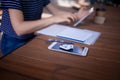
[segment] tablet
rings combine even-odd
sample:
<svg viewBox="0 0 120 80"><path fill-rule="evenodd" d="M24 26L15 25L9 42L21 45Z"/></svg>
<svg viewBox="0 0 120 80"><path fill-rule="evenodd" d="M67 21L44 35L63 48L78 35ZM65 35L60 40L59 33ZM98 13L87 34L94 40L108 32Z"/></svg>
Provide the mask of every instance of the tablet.
<svg viewBox="0 0 120 80"><path fill-rule="evenodd" d="M94 12L94 7L91 7L88 14L87 14L79 20L72 26L75 27L88 17L90 15Z"/></svg>

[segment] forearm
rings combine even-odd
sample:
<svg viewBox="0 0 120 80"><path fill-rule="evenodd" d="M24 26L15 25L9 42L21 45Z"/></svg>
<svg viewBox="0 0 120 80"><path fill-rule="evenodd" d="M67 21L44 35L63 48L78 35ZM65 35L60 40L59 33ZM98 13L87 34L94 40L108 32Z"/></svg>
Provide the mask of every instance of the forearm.
<svg viewBox="0 0 120 80"><path fill-rule="evenodd" d="M42 28L52 24L56 23L56 20L52 20L55 18L53 17L51 17L43 19L36 20L30 21L24 21L24 19L22 11L14 9L9 9L9 12L12 25L14 29L17 34L18 35L22 35L35 32L36 31Z"/></svg>
<svg viewBox="0 0 120 80"><path fill-rule="evenodd" d="M24 16L22 11L14 9L9 9L9 12L12 25L14 29L17 34L18 35L22 35L35 32L36 31L44 27L48 26L52 24L63 23L69 23L73 22L77 20L77 17L73 14L68 13L64 13L61 15L55 15L48 18L41 19L37 20L29 21L24 21Z"/></svg>
<svg viewBox="0 0 120 80"><path fill-rule="evenodd" d="M55 23L56 22L52 20L51 17L49 18L39 20L31 21L23 21L19 23L15 26L14 27L15 30L18 35L22 35L35 32L36 31L43 28Z"/></svg>

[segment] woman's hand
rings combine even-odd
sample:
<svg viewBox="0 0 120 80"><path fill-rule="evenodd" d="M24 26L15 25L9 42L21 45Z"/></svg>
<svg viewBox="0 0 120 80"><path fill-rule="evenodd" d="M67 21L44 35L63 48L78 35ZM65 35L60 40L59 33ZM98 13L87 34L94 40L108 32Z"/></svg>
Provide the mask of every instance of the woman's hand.
<svg viewBox="0 0 120 80"><path fill-rule="evenodd" d="M78 18L79 19L80 19L85 16L85 15L89 13L89 9L85 8L87 7L83 7L76 13L75 14Z"/></svg>
<svg viewBox="0 0 120 80"><path fill-rule="evenodd" d="M58 14L53 16L53 20L55 20L55 23L65 23L70 24L77 21L78 19L77 15L67 12L62 12L58 13Z"/></svg>
<svg viewBox="0 0 120 80"><path fill-rule="evenodd" d="M70 24L71 23L76 22L78 20L77 15L74 14L66 11L61 10L57 8L53 5L51 4L50 4L46 6L47 10L53 14L53 19L54 17L53 21L54 19L56 23L62 23L66 22Z"/></svg>

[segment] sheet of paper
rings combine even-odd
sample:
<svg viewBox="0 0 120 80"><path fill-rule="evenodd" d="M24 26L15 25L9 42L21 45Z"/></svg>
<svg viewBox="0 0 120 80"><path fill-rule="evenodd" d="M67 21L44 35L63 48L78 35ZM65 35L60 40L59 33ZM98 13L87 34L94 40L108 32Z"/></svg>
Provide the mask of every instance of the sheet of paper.
<svg viewBox="0 0 120 80"><path fill-rule="evenodd" d="M55 24L56 25L52 25L48 27L41 30L39 30L35 33L42 34L56 37L57 34L65 29L70 28L66 26L63 26Z"/></svg>
<svg viewBox="0 0 120 80"><path fill-rule="evenodd" d="M73 28L68 26L56 24L49 26L48 27L43 29L36 32L37 34L41 34L57 37L59 37L71 40L76 41L80 43L86 44L89 45L93 45L99 37L101 34L100 32L89 30L85 29L81 29Z"/></svg>
<svg viewBox="0 0 120 80"><path fill-rule="evenodd" d="M88 30L87 29L83 31L89 32L93 34L90 38L85 41L84 44L93 45L100 36L102 34L100 32Z"/></svg>
<svg viewBox="0 0 120 80"><path fill-rule="evenodd" d="M56 35L59 37L68 39L80 42L83 42L92 36L92 33L88 32L85 31L80 29L74 28L70 28L66 29Z"/></svg>

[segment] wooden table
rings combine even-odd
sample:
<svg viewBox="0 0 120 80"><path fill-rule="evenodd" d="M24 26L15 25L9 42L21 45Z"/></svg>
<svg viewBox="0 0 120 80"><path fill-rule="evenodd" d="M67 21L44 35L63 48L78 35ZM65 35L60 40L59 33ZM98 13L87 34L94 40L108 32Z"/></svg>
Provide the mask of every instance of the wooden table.
<svg viewBox="0 0 120 80"><path fill-rule="evenodd" d="M76 45L81 46L87 46L89 49L88 55L85 57L68 54L63 53L49 50L46 48L48 47L50 43L46 40L53 37L41 35L38 36L34 39L24 46L18 49L11 54L0 60L0 68L3 68L14 72L20 74L24 76L29 76L27 77L32 78L40 80L120 80L120 16L120 8L107 7L107 17L106 15L107 21L102 25L100 25L93 23L93 20L89 19L85 21L86 22L80 25L79 24L79 28L83 28L101 32L102 33L100 37L96 42L94 45L86 45L78 43L75 43Z"/></svg>

